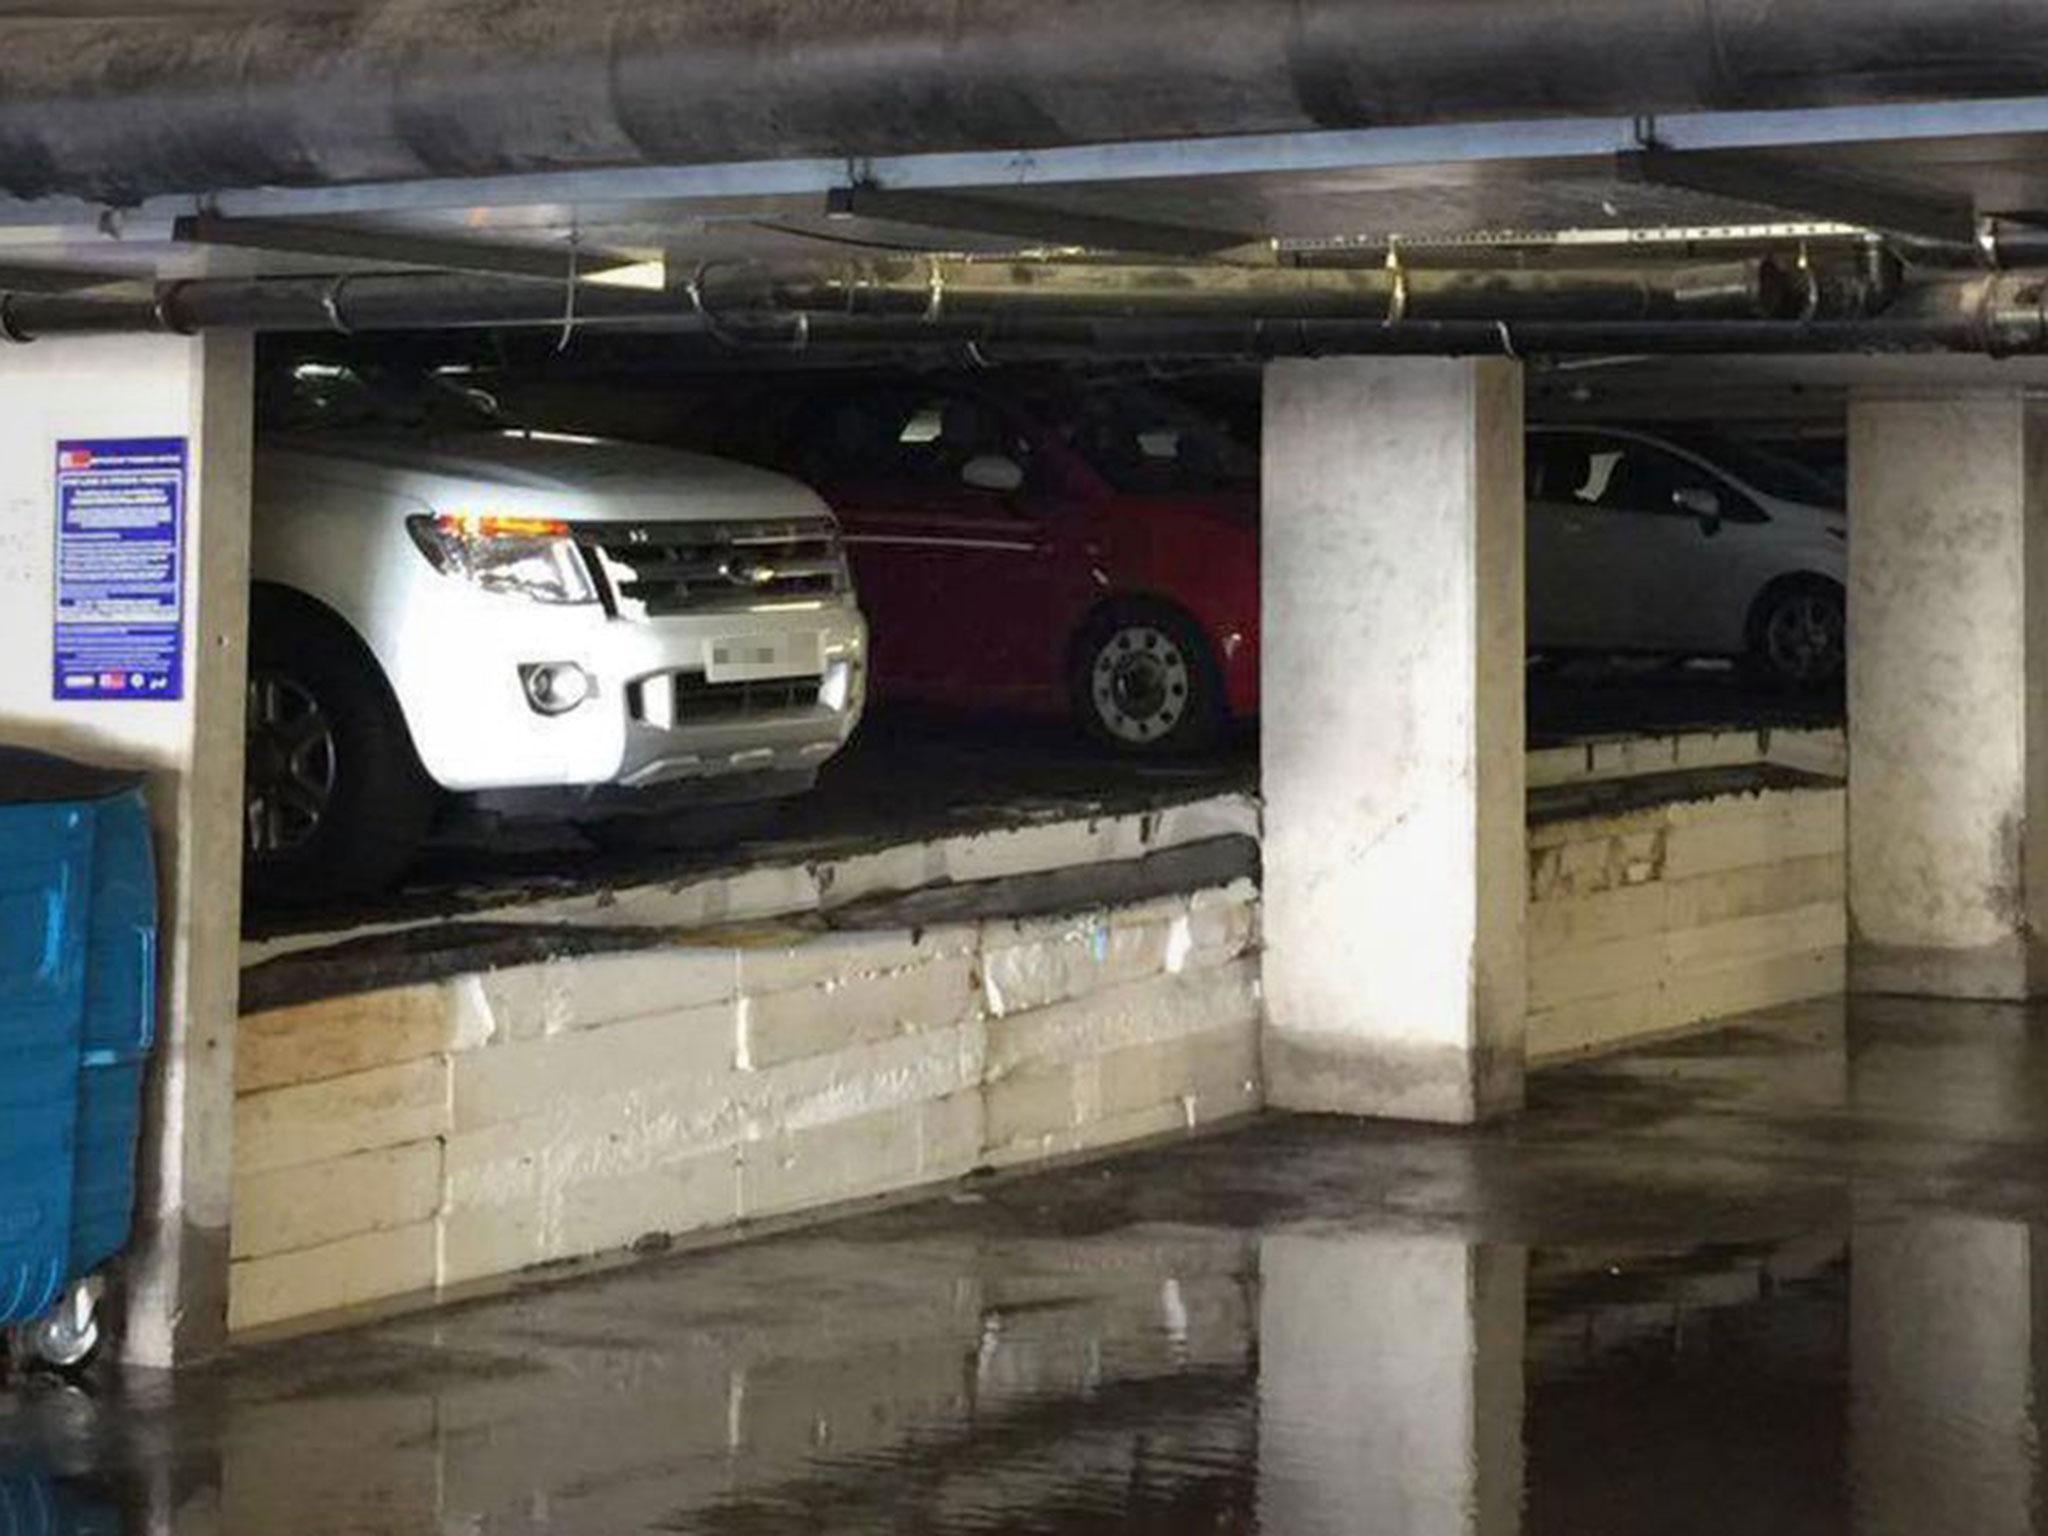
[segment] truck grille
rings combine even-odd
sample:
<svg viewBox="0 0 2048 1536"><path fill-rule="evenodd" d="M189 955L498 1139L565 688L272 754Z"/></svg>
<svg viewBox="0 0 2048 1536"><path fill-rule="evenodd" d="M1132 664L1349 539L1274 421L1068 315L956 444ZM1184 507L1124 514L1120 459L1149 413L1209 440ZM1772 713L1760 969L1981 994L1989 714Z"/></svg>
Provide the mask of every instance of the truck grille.
<svg viewBox="0 0 2048 1536"><path fill-rule="evenodd" d="M826 679L816 674L763 680L711 683L699 672L661 674L628 685L627 694L628 712L634 721L668 730L713 723L800 717L825 709L821 696Z"/></svg>
<svg viewBox="0 0 2048 1536"><path fill-rule="evenodd" d="M823 678L815 676L716 684L707 682L700 674L683 673L675 675L675 719L678 726L709 721L784 715L818 708Z"/></svg>
<svg viewBox="0 0 2048 1536"><path fill-rule="evenodd" d="M835 596L845 590L846 580L837 527L827 518L729 523L660 522L580 525L575 533L580 547L601 574L614 607L621 612L657 617L752 608L770 603Z"/></svg>

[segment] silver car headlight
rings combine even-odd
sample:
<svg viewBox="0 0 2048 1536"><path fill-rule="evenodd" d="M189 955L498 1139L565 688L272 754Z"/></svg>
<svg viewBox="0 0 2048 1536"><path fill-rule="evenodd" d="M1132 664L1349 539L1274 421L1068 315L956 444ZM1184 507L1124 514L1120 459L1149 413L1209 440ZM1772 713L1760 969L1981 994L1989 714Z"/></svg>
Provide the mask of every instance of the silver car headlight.
<svg viewBox="0 0 2048 1536"><path fill-rule="evenodd" d="M519 595L538 602L560 605L591 604L601 599L592 574L568 524L560 520L520 516L425 514L408 518L407 529L427 560L442 574L462 579L485 591Z"/></svg>

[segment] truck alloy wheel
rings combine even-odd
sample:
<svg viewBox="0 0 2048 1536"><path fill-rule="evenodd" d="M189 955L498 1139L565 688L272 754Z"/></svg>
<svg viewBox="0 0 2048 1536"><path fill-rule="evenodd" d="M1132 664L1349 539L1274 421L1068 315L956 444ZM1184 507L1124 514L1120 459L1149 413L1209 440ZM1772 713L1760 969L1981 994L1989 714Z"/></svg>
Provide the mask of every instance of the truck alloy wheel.
<svg viewBox="0 0 2048 1536"><path fill-rule="evenodd" d="M304 847L322 831L331 810L337 780L338 754L334 726L318 697L296 680L278 672L253 673L249 680L245 740L245 808L248 849L258 858Z"/></svg>

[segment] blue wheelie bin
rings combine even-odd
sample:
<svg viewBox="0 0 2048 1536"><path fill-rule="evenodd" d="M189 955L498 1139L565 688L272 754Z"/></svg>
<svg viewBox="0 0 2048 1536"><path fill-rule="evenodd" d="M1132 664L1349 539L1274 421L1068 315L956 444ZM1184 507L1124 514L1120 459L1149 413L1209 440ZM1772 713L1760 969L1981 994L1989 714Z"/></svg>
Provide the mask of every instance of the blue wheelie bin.
<svg viewBox="0 0 2048 1536"><path fill-rule="evenodd" d="M156 889L148 821L138 776L108 772L22 749L0 748L0 1322L16 1354L66 1369L83 1363L97 1346L98 1271L127 1243L133 1216L142 1077L153 1035L156 1000Z"/></svg>
<svg viewBox="0 0 2048 1536"><path fill-rule="evenodd" d="M78 1482L48 1473L32 1465L14 1466L0 1458L0 1536L121 1536L130 1528L112 1500Z"/></svg>

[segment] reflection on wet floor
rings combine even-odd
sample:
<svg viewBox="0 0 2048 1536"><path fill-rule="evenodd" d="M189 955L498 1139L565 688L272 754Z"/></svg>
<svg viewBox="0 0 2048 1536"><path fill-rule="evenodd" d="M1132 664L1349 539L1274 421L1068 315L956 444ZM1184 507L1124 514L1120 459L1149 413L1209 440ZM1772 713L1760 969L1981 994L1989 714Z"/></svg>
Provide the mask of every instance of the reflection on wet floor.
<svg viewBox="0 0 2048 1536"><path fill-rule="evenodd" d="M1539 1075L1523 1122L1469 1134L1290 1119L1054 1175L987 1184L801 1235L671 1259L327 1338L247 1352L226 1370L81 1394L40 1386L0 1400L0 1531L257 1533L964 1532L1571 1533L1841 1532L1987 1536L2043 1530L2039 1434L2048 1346L2048 1266L2036 1257L2048 1209L2048 1034L2018 1009L1889 1003L1797 1009L1712 1037Z"/></svg>

